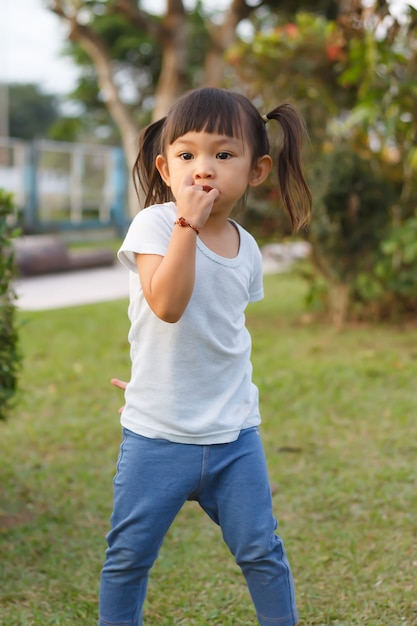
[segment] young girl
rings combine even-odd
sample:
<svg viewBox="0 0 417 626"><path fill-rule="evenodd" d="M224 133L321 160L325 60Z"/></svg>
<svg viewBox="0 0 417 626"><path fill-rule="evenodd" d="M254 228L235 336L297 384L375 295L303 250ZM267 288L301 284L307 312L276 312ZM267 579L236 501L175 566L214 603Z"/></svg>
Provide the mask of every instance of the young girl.
<svg viewBox="0 0 417 626"><path fill-rule="evenodd" d="M267 120L276 120L282 128L283 142L277 165L280 192L294 229L308 222L312 199L301 169L300 152L304 131L303 122L290 104L281 105L263 117L243 95L206 87L183 96L163 119L142 131L139 156L135 165L135 179L147 195L145 208L134 219L118 254L121 261L131 272L131 290L129 311L132 370L121 416L123 435L114 483L114 503L105 562L101 576L99 626L141 626L149 572L172 522L186 500L196 500L212 520L221 527L223 537L245 577L260 625L295 626L297 617L293 580L282 541L277 534L265 459L259 432L260 419L257 387L252 383L251 340L245 325L246 304L263 298L261 253L253 237L229 217L234 207L244 198L248 188L261 185L272 169L266 126Z"/></svg>

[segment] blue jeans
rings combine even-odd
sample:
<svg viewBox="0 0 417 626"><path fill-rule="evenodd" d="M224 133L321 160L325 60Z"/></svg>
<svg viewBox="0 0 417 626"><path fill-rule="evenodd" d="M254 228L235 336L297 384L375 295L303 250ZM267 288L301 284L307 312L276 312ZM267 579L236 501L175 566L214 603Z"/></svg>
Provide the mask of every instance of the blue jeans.
<svg viewBox="0 0 417 626"><path fill-rule="evenodd" d="M250 428L242 431L238 439L232 443L209 445L179 444L160 439L148 439L124 429L114 484L114 507L111 519L111 530L107 536L108 547L101 576L99 606L99 626L141 626L143 618L143 611L149 572L157 556L165 535L186 500L196 500L212 520L221 527L223 537L244 575L256 610L258 622L263 626L295 626L297 619L293 579L282 541L275 533L277 522L272 513L272 501L264 453L258 428Z"/></svg>

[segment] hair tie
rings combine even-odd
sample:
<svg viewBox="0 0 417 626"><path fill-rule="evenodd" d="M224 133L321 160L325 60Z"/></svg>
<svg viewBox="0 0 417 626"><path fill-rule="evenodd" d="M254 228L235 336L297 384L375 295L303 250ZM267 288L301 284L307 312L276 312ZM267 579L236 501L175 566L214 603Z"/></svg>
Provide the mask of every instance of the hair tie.
<svg viewBox="0 0 417 626"><path fill-rule="evenodd" d="M269 121L269 117L268 119L267 115L263 115L261 116L263 121L266 123Z"/></svg>

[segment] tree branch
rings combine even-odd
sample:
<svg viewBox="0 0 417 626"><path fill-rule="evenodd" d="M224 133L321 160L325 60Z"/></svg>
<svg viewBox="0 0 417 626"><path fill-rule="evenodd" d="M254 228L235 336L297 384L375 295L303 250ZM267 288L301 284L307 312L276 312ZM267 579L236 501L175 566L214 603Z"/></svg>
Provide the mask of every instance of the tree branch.
<svg viewBox="0 0 417 626"><path fill-rule="evenodd" d="M222 83L224 70L224 61L223 56L225 51L233 42L236 36L236 29L239 23L250 16L253 11L264 3L263 1L254 6L247 5L246 0L233 0L226 14L221 25L211 23L208 28L211 42L205 61L205 84L219 87Z"/></svg>
<svg viewBox="0 0 417 626"><path fill-rule="evenodd" d="M156 20L149 17L149 14L145 13L139 9L135 0L116 0L113 9L111 9L112 13L121 13L140 31L150 36L150 37L158 39L162 36L162 28L160 23Z"/></svg>

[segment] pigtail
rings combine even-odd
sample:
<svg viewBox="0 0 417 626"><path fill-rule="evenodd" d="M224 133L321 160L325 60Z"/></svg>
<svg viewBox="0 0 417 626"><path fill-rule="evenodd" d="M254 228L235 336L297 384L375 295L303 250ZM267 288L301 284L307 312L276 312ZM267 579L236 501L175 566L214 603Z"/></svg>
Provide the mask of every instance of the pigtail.
<svg viewBox="0 0 417 626"><path fill-rule="evenodd" d="M274 119L279 122L283 133L283 142L281 151L278 158L277 167L278 178L283 204L289 215L293 229L297 230L307 225L311 217L312 203L312 195L303 173L301 162L301 150L303 142L307 137L307 132L303 119L291 104L285 103L275 108L265 116L264 121Z"/></svg>
<svg viewBox="0 0 417 626"><path fill-rule="evenodd" d="M162 118L144 128L139 135L139 149L138 156L133 167L133 180L136 192L140 200L145 196L144 207L157 203L162 203L172 199L170 191L166 186L161 177L155 165L155 161L158 154L162 153L162 144L161 139L162 131L166 118Z"/></svg>

